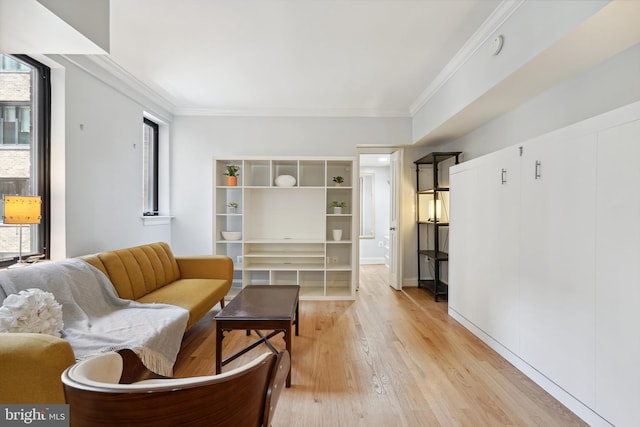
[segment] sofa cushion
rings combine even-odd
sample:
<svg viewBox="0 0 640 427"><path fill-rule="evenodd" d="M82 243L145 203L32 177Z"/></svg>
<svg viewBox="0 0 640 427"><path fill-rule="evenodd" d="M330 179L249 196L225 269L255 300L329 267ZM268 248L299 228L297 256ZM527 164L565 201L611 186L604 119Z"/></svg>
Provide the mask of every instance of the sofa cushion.
<svg viewBox="0 0 640 427"><path fill-rule="evenodd" d="M224 279L180 279L172 283L156 290L136 300L143 303L161 303L177 305L189 311L189 319L187 323L186 330L203 317L206 313L226 295L230 287L228 281Z"/></svg>
<svg viewBox="0 0 640 427"><path fill-rule="evenodd" d="M176 260L168 244L163 242L159 242L130 248L104 252L82 257L82 259L99 269L109 277L121 298L136 300L180 278L180 271Z"/></svg>

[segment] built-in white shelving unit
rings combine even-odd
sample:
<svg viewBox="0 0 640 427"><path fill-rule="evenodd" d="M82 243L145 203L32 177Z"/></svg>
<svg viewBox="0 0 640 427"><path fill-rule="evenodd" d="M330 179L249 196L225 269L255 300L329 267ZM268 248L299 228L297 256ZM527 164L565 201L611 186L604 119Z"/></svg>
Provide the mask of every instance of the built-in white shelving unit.
<svg viewBox="0 0 640 427"><path fill-rule="evenodd" d="M231 296L249 284L296 284L301 286L301 299L353 299L357 281L357 234L358 226L357 181L354 174L358 170L355 158L262 158L230 157L214 160L214 253L230 256L234 262L234 279ZM240 169L237 186L228 186L224 174L227 165L237 165ZM240 232L239 240L227 240L222 236L223 231ZM287 174L295 179L295 185L285 185L277 178ZM336 214L330 204L335 201L347 204ZM342 176L344 181L339 187L332 181L335 176ZM340 230L342 235L339 240L335 240L333 230ZM234 210L227 207L232 201L238 205Z"/></svg>

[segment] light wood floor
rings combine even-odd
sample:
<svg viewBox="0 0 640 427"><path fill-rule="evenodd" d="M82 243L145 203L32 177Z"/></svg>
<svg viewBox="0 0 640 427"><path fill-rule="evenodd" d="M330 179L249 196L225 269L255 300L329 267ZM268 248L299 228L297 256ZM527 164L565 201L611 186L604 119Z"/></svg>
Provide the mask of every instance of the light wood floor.
<svg viewBox="0 0 640 427"><path fill-rule="evenodd" d="M365 266L361 268L360 287L355 301L302 301L300 308L300 336L293 338L292 387L282 392L272 427L302 426L306 427L405 426L582 426L586 424L447 315L447 302L434 303L431 295L422 289L410 288L400 292L387 286L385 266ZM208 315L186 334L175 368L174 376L181 377L212 374L214 370L215 336L213 320ZM223 353L228 354L253 338L246 337L243 331L235 331L225 336ZM227 366L226 370L243 363L266 350L266 346L260 346ZM283 339L274 338L275 345L283 349Z"/></svg>

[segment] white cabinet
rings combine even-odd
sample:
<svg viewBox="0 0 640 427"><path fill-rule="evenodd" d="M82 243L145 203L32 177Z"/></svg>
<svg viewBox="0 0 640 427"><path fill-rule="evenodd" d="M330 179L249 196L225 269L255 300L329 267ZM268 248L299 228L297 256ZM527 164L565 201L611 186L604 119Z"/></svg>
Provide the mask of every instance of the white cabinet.
<svg viewBox="0 0 640 427"><path fill-rule="evenodd" d="M584 403L594 406L594 332L592 326L595 320L595 279L593 267L595 263L595 227L596 135L592 134L572 139L549 138L524 144L522 148L521 169L521 225L519 235L520 256L519 289L519 323L520 347L518 353L524 360Z"/></svg>
<svg viewBox="0 0 640 427"><path fill-rule="evenodd" d="M640 168L637 163L640 158L640 103L574 125L451 168L452 228L450 238L449 312L591 425L636 425L640 415L640 334L637 329L640 324ZM497 172L506 176L506 184L496 183Z"/></svg>
<svg viewBox="0 0 640 427"><path fill-rule="evenodd" d="M596 390L597 412L617 427L637 425L640 418L640 201L640 168L638 164L640 157L640 120L602 131L599 135L598 148L596 227L597 248L596 277L597 281L596 302Z"/></svg>
<svg viewBox="0 0 640 427"><path fill-rule="evenodd" d="M357 258L357 238L354 234L357 229L357 206L356 202L357 182L354 178L355 159L345 158L320 159L316 158L299 159L295 158L232 158L214 160L215 187L214 253L228 255L234 260L235 275L232 293L250 284L297 284L301 286L301 298L353 299L357 278L354 262ZM227 186L223 174L228 164L239 165L240 173L237 186ZM223 237L222 231L241 231L239 240L228 240ZM238 203L238 212L232 213L227 212L227 206L231 201ZM339 175L344 181L338 186L332 179ZM331 206L332 202L343 206L338 213Z"/></svg>
<svg viewBox="0 0 640 427"><path fill-rule="evenodd" d="M464 163L452 168L450 173L451 189L451 223L456 225L450 230L449 291L449 307L460 313L464 313L468 320L494 339L506 345L518 345L518 242L516 238L519 228L519 159L516 150L508 149L469 163ZM495 208L504 205L504 210Z"/></svg>

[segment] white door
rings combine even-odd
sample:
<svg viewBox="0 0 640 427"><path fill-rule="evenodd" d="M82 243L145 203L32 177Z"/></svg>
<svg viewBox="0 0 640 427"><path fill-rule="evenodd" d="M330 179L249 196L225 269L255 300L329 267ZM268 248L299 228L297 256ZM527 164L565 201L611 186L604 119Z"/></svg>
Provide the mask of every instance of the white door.
<svg viewBox="0 0 640 427"><path fill-rule="evenodd" d="M521 178L520 279L519 290L520 357L565 390L592 408L594 399L595 339L593 326L595 322L595 229L594 225L596 204L594 191L596 179L596 134L591 134L572 139L561 137L548 137L523 144Z"/></svg>
<svg viewBox="0 0 640 427"><path fill-rule="evenodd" d="M518 245L520 186L519 156L516 148L509 148L461 164L453 168L451 176L451 228L449 252L450 263L449 268L449 307L465 318L494 339L509 348L516 348L518 341Z"/></svg>
<svg viewBox="0 0 640 427"><path fill-rule="evenodd" d="M465 162L450 169L450 223L456 225L450 229L449 237L448 308L472 321L478 321L475 312L478 306L478 301L485 299L486 291L479 284L478 279L482 264L477 262L478 255L485 252L484 239L475 238L479 231L487 229L478 212L478 207L484 205L484 193L477 188L479 169L478 163L484 162L482 158L474 161Z"/></svg>
<svg viewBox="0 0 640 427"><path fill-rule="evenodd" d="M596 210L596 233L598 245L596 251L596 409L599 414L615 425L624 426L637 425L640 418L640 370L637 365L640 358L640 335L637 328L640 323L640 288L639 284L640 234L640 169L637 162L640 157L640 120L607 129L598 135Z"/></svg>
<svg viewBox="0 0 640 427"><path fill-rule="evenodd" d="M398 240L399 222L400 190L401 174L402 170L401 151L396 151L391 154L390 165L390 203L389 256L389 282L390 286L398 290L402 290L401 273L399 263L401 259L401 249Z"/></svg>

